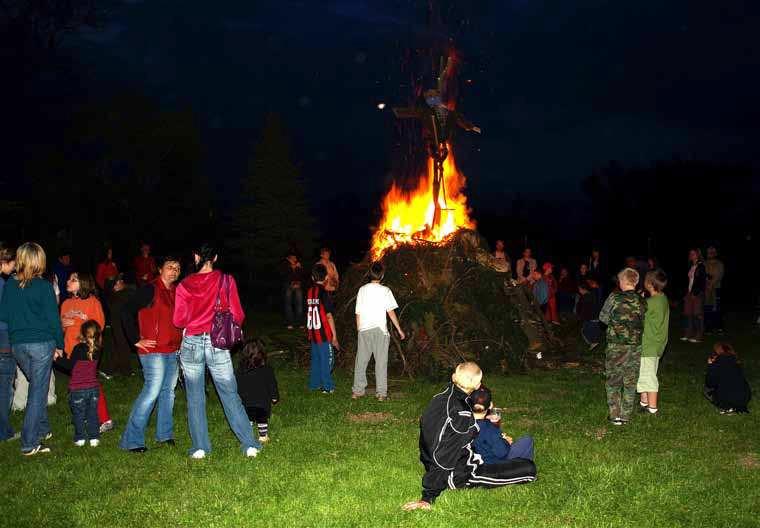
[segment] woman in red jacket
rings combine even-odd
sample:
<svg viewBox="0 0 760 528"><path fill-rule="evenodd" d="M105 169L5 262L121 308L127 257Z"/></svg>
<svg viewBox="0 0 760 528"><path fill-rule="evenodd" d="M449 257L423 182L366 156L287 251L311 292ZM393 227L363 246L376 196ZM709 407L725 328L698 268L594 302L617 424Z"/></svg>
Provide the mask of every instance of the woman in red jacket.
<svg viewBox="0 0 760 528"><path fill-rule="evenodd" d="M152 411L157 402L156 440L159 444L174 445L173 424L173 408L178 375L177 354L181 341L181 332L172 322L175 305L175 283L180 273L180 259L166 256L159 269L159 277L138 289L133 298L129 300L122 311L122 326L129 341L136 347L143 371L144 385L134 404L118 447L131 452L141 453L146 451L145 440L145 431Z"/></svg>
<svg viewBox="0 0 760 528"><path fill-rule="evenodd" d="M229 351L212 347L210 333L218 299L221 306L228 307L236 323L242 324L244 316L235 281L232 277L214 269L218 252L212 247L205 244L193 253L197 272L185 278L177 288L173 321L176 326L185 330L180 350L180 359L185 379L189 428L192 441L191 458L202 459L211 451L206 412L205 371L208 367L230 426L240 442L243 453L248 457L256 457L262 445L253 437L252 428L237 391L237 385ZM226 276L226 286L222 288Z"/></svg>

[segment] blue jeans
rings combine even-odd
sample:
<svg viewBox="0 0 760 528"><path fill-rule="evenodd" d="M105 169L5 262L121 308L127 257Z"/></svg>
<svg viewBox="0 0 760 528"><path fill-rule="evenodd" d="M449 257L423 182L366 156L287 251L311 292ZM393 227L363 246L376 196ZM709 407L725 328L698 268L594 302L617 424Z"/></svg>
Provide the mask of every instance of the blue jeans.
<svg viewBox="0 0 760 528"><path fill-rule="evenodd" d="M187 403L188 422L192 443L191 454L200 448L207 453L211 453L211 445L208 433L205 385L205 369L208 368L222 404L228 423L240 442L243 453L250 447L261 448L261 444L253 438L252 429L244 407L238 394L236 380L229 351L213 348L208 334L184 336L180 350L180 358L185 380Z"/></svg>
<svg viewBox="0 0 760 528"><path fill-rule="evenodd" d="M286 320L288 325L304 325L303 296L303 290L299 287L292 287L287 285L284 294L284 303Z"/></svg>
<svg viewBox="0 0 760 528"><path fill-rule="evenodd" d="M11 353L0 353L0 442L10 438L15 434L13 428L11 427L9 418L13 392L13 383L16 372L16 361L14 357Z"/></svg>
<svg viewBox="0 0 760 528"><path fill-rule="evenodd" d="M21 440L21 446L22 452L28 452L40 445L40 439L50 432L50 427L47 412L47 398L55 345L54 341L33 343L25 343L12 345L12 351L20 368L27 378L29 382L28 398L24 417Z"/></svg>
<svg viewBox="0 0 760 528"><path fill-rule="evenodd" d="M142 367L144 382L143 388L134 403L127 423L118 447L127 450L145 446L145 431L152 412L157 403L156 441L162 442L173 438L173 410L178 373L177 353L153 353L138 355Z"/></svg>
<svg viewBox="0 0 760 528"><path fill-rule="evenodd" d="M309 388L312 390L320 389L331 391L335 387L331 372L332 368L333 356L332 346L328 343L311 343L311 366L309 380Z"/></svg>
<svg viewBox="0 0 760 528"><path fill-rule="evenodd" d="M100 436L99 428L100 424L98 413L99 387L87 389L74 390L69 393L69 404L72 415L72 421L74 428L74 441L89 439L98 439Z"/></svg>
<svg viewBox="0 0 760 528"><path fill-rule="evenodd" d="M512 443L506 459L508 460L518 458L530 460L534 460L534 445L533 438L527 435L519 438Z"/></svg>

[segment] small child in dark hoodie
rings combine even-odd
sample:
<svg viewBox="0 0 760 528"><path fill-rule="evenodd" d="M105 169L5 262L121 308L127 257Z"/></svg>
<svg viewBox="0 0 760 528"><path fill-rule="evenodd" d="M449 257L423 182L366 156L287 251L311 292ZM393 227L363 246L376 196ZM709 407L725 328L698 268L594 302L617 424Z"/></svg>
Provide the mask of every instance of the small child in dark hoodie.
<svg viewBox="0 0 760 528"><path fill-rule="evenodd" d="M102 346L102 338L100 325L95 320L87 320L80 327L80 343L75 346L69 359L64 356L56 358L55 365L71 373L69 384L69 402L74 428L74 444L79 447L84 446L87 438L91 447L99 446L100 428L100 423L98 415L99 384L97 378L97 368Z"/></svg>
<svg viewBox="0 0 760 528"><path fill-rule="evenodd" d="M515 441L509 436L502 432L499 426L502 418L493 412L492 393L487 387L483 386L469 394L474 417L479 427L479 432L473 444L474 451L482 457L485 464L494 464L512 459L520 458L532 461L534 456L533 439L529 436L524 436Z"/></svg>
<svg viewBox="0 0 760 528"><path fill-rule="evenodd" d="M708 359L708 365L704 389L704 393L708 400L718 408L721 414L748 413L748 404L751 398L751 390L748 382L739 363L737 355L734 349L730 344L719 342L714 346L713 352Z"/></svg>
<svg viewBox="0 0 760 528"><path fill-rule="evenodd" d="M247 340L242 349L240 361L236 375L238 391L252 426L256 423L260 442L264 443L269 441L268 430L268 422L271 415L271 406L279 401L279 395L277 381L273 369L266 364L267 358L262 341L257 339Z"/></svg>

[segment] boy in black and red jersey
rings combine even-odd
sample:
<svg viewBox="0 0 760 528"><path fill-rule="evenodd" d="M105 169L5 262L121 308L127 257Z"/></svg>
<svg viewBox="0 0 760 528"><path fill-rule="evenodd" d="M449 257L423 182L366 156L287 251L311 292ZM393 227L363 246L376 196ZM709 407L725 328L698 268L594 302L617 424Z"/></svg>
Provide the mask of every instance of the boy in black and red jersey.
<svg viewBox="0 0 760 528"><path fill-rule="evenodd" d="M334 383L332 377L333 347L339 347L333 314L334 310L333 304L324 286L327 275L326 267L318 263L312 267L312 279L315 284L308 289L306 302L308 338L311 344L311 365L309 381L309 389L314 390L320 389L323 393L328 394L334 392Z"/></svg>

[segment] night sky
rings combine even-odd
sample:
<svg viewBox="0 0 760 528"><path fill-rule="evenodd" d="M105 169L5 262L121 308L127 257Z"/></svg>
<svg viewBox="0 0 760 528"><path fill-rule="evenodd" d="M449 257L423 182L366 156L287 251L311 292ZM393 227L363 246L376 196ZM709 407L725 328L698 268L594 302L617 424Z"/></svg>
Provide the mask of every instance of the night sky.
<svg viewBox="0 0 760 528"><path fill-rule="evenodd" d="M458 134L457 158L470 182L469 196L475 212L495 213L516 194L573 203L582 199L579 183L592 169L615 159L629 166L677 157L758 164L758 61L758 3L682 0L627 2L579 1L488 0L468 2L443 2L446 27L464 57L460 98L459 109L483 129L483 136ZM402 51L430 39L424 9L414 0L240 1L210 2L126 0L102 31L86 31L69 38L64 48L78 61L82 80L66 91L75 98L95 98L127 90L144 92L168 107L191 106L199 118L207 147L208 173L218 186L222 200L236 189L266 112L275 111L283 115L294 145L294 156L312 190L321 192L315 211L329 231L338 205L351 201L354 219L363 226L372 222L379 198L388 183L394 140L393 117L388 107L380 112L376 104L405 102L409 91L399 70Z"/></svg>

